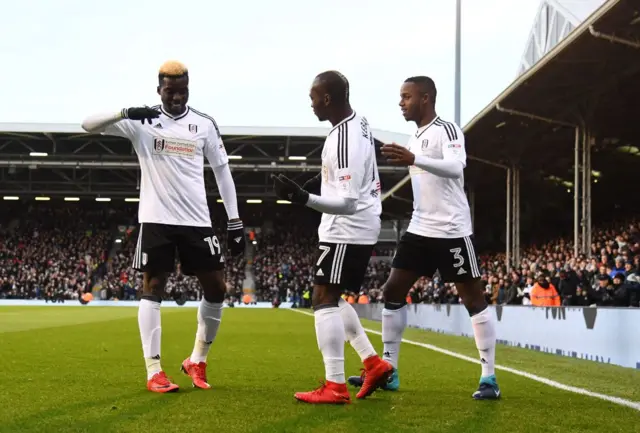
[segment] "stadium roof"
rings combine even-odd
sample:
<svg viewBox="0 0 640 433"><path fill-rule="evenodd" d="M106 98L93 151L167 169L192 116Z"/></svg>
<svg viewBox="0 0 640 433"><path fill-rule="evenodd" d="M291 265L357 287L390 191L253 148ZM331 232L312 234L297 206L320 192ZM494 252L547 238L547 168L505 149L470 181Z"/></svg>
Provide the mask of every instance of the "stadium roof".
<svg viewBox="0 0 640 433"><path fill-rule="evenodd" d="M540 4L526 44L518 70L518 74L522 74L539 60L583 22L604 3L604 0L543 0Z"/></svg>
<svg viewBox="0 0 640 433"><path fill-rule="evenodd" d="M555 171L560 175L566 174L573 162L574 126L585 124L596 138L595 152L615 158L613 148L640 142L640 124L637 120L637 102L640 98L640 3L629 0L609 0L533 66L518 78L465 126L469 152L477 156L517 165L524 169Z"/></svg>
<svg viewBox="0 0 640 433"><path fill-rule="evenodd" d="M79 124L21 123L0 123L0 196L12 196L25 197L36 195L57 196L82 196L135 197L139 186L139 165L132 146L129 140L118 137L86 133ZM265 199L275 201L269 176L273 172L287 172L295 180L302 182L319 172L321 167L321 150L329 128L234 126L222 126L221 131L225 143L239 196L250 199ZM380 172L383 189L394 185L406 175L406 168L389 166L380 158ZM408 135L374 129L374 137L381 142L406 142ZM216 184L210 169L206 171L208 193L213 197L217 196ZM393 212L393 207L386 207L389 211Z"/></svg>
<svg viewBox="0 0 640 433"><path fill-rule="evenodd" d="M520 76L464 127L469 154L520 168L522 200L531 202L557 218L572 217L572 196L566 190L573 187L574 167L575 126L585 126L594 140L590 143L592 170L598 174L597 184L592 187L590 198L594 219L622 217L622 207L629 212L636 212L631 207L640 205L636 200L629 200L629 186L637 184L637 174L640 167L640 123L636 117L640 95L640 2L629 0L609 0L591 14L543 57ZM555 190L545 188L544 178L556 181Z"/></svg>

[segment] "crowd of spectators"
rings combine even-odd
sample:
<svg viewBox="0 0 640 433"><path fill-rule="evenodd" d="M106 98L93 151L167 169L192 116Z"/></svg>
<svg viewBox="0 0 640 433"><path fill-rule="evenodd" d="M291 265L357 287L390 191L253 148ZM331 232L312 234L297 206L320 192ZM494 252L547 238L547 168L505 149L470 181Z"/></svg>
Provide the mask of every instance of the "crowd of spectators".
<svg viewBox="0 0 640 433"><path fill-rule="evenodd" d="M98 299L114 299L131 300L139 297L142 284L141 275L130 267L137 236L135 229L119 243L113 243L119 235L114 229L117 225L128 224L135 228L135 208L30 206L21 209L19 218L0 214L0 298L76 299L86 291L99 292ZM640 222L632 222L594 231L591 249L588 254L574 255L572 242L562 239L523 249L519 266L506 268L504 254L489 254L479 257L487 301L492 304L527 305L563 305L640 306ZM289 219L283 220L280 215L259 216L255 219L262 224L246 257L227 258L226 271L229 299L235 301L242 300L248 271L253 276L255 301L289 301L300 303L312 290L317 220L301 218L292 226ZM389 274L393 246L380 245L372 257L363 286L346 294L350 302L382 302L382 284ZM432 278L421 278L414 285L406 300L412 303L460 303L455 285L443 282L437 275ZM200 285L194 277L184 276L177 265L176 271L170 278L166 288L166 297L170 299L197 300L202 296ZM224 223L215 222L223 246L226 242Z"/></svg>
<svg viewBox="0 0 640 433"><path fill-rule="evenodd" d="M74 299L91 287L94 277L105 260L110 238L109 228L118 217L112 210L102 208L88 209L78 212L73 208L65 207L32 206L21 209L19 218L12 218L5 214L0 222L0 298L11 298Z"/></svg>

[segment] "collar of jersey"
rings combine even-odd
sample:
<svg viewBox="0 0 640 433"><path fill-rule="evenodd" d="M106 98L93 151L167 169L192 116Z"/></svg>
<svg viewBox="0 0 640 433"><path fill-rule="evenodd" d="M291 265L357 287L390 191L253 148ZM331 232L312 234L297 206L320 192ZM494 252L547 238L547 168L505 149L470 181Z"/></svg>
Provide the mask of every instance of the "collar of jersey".
<svg viewBox="0 0 640 433"><path fill-rule="evenodd" d="M415 136L418 137L431 126L439 119L439 116L436 115L435 117L429 124L425 125L417 130Z"/></svg>
<svg viewBox="0 0 640 433"><path fill-rule="evenodd" d="M333 127L329 133L333 132L335 130L340 126L345 123L353 119L356 115L356 114L355 110L353 110L351 115L348 116Z"/></svg>
<svg viewBox="0 0 640 433"><path fill-rule="evenodd" d="M180 114L181 115L174 116L165 111L163 107L161 106L160 108L162 113L173 120L178 120L183 118L186 117L190 110L190 108L188 105L184 113Z"/></svg>

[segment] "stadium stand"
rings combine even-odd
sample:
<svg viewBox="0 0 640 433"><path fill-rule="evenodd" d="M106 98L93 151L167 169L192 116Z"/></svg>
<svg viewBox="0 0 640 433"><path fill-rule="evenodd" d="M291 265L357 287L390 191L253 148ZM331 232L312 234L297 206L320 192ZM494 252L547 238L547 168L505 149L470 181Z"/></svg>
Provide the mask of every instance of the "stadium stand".
<svg viewBox="0 0 640 433"><path fill-rule="evenodd" d="M64 203L22 204L9 207L13 212L4 212L0 228L0 298L76 300L85 292L93 291L97 299L137 300L142 275L130 269L137 233L133 230L121 238L115 227L135 220L135 206L70 205ZM590 253L574 256L571 240L558 239L524 248L520 266L506 269L503 254L486 254L481 256L481 266L487 289L486 296L491 304L540 305L534 295L538 278L547 278L551 283L550 291L557 291L559 305L639 306L640 260L640 221L636 220L596 230ZM277 299L301 303L303 292L311 290L316 239L314 232L316 221L305 212L287 212L286 220L283 215L258 213L251 218L254 230L259 228L251 261L256 283L256 301L273 301ZM382 298L381 286L389 273L392 250L382 246L370 263L367 278L359 292L344 294L350 302L367 303L380 302ZM412 303L459 303L455 286L444 283L437 277L418 280L407 300ZM179 266L167 285L167 299L185 295L187 300L198 300L202 296L197 279L181 274ZM238 302L242 299L245 258L241 257L228 262L226 274L230 301ZM221 221L217 221L218 233L223 233ZM291 226L291 216L299 223Z"/></svg>

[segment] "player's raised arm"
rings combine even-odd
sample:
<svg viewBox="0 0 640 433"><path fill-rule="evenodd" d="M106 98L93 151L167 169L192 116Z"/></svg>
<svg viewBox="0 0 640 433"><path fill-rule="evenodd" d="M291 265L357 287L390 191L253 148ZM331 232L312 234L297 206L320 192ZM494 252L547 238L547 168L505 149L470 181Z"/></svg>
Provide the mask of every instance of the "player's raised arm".
<svg viewBox="0 0 640 433"><path fill-rule="evenodd" d="M347 197L342 195L332 196L327 196L311 194L300 186L294 181L281 174L277 176L272 174L276 194L279 198L303 205L307 206L322 213L338 215L354 215L357 209L357 198Z"/></svg>
<svg viewBox="0 0 640 433"><path fill-rule="evenodd" d="M153 119L159 118L160 112L158 109L147 107L133 107L129 108L125 108L117 112L109 113L98 113L85 118L81 125L84 130L90 133L103 133L109 135L119 136L133 140L136 131L134 121L139 120L143 124L147 121L150 125Z"/></svg>
<svg viewBox="0 0 640 433"><path fill-rule="evenodd" d="M204 150L205 155L213 170L220 195L228 217L228 237L227 241L229 249L233 255L241 254L245 248L245 244L243 224L239 217L236 188L230 169L228 162L229 160L218 127L212 121L212 126Z"/></svg>
<svg viewBox="0 0 640 433"><path fill-rule="evenodd" d="M451 132L444 133L442 148L443 159L438 159L422 155L416 155L405 147L394 143L384 145L381 150L382 154L390 164L402 166L409 166L413 165L435 175L446 178L460 178L466 165L466 155L464 147L464 138L461 131L455 125L451 124Z"/></svg>

